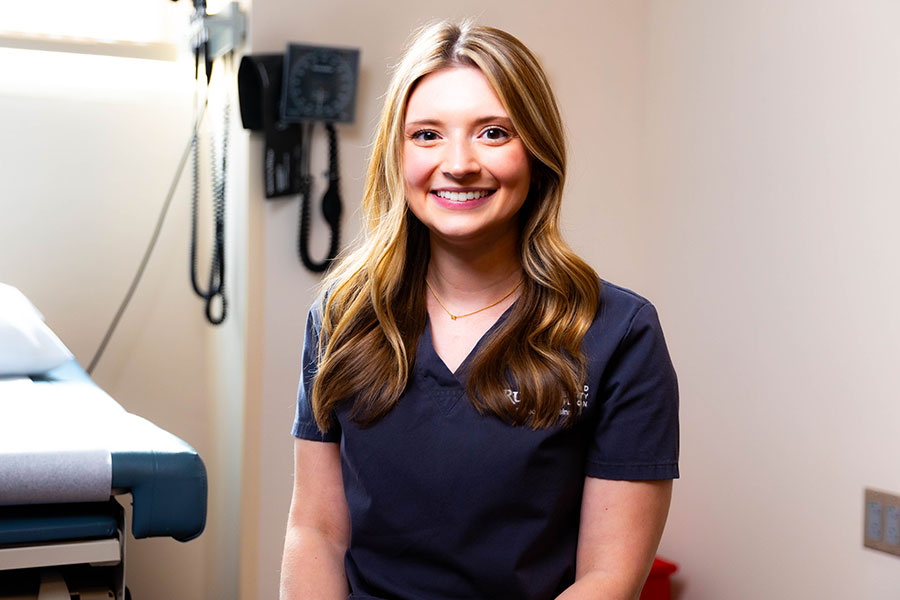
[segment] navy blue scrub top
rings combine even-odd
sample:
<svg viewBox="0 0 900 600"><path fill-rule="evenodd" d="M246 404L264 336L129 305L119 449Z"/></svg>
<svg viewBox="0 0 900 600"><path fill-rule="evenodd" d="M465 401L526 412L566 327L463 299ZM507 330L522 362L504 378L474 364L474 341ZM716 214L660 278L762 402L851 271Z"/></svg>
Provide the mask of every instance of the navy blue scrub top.
<svg viewBox="0 0 900 600"><path fill-rule="evenodd" d="M467 359L454 375L435 352L429 326L421 336L407 389L393 410L374 425L364 428L352 422L347 404L336 410L334 427L322 434L315 423L309 401L316 369L316 354L320 319L318 302L309 313L303 353L303 364L293 436L340 444L343 482L351 519L351 542L344 561L352 599L407 600L485 599L550 600L574 582L576 547L584 476L623 480L653 480L678 478L678 395L676 378L654 307L647 300L626 289L603 282L598 313L582 344L589 365L581 396L568 408L582 411L573 427L540 429L508 425L492 415L479 415L465 393ZM507 390L511 402L518 402L517 389Z"/></svg>

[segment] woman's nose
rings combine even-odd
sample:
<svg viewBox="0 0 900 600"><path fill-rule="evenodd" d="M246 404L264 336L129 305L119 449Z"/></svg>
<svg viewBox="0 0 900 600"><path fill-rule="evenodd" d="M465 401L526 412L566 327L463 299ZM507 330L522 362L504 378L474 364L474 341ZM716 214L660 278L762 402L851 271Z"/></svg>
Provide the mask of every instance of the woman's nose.
<svg viewBox="0 0 900 600"><path fill-rule="evenodd" d="M476 153L470 141L465 139L456 139L447 144L442 169L443 173L448 177L454 179L462 179L480 172L480 165L477 159Z"/></svg>

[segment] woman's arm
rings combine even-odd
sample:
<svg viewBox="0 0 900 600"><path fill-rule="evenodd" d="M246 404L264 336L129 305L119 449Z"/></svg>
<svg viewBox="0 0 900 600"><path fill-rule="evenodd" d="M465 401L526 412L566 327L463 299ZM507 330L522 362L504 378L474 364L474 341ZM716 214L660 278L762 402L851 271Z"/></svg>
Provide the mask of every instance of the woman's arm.
<svg viewBox="0 0 900 600"><path fill-rule="evenodd" d="M281 574L281 600L346 600L349 594L343 560L350 539L350 520L341 475L339 444L297 439L295 443L295 480L292 501L288 520Z"/></svg>
<svg viewBox="0 0 900 600"><path fill-rule="evenodd" d="M672 492L672 481L616 481L587 477L584 486L576 561L576 581L557 600L633 600L638 598L654 557L665 525Z"/></svg>

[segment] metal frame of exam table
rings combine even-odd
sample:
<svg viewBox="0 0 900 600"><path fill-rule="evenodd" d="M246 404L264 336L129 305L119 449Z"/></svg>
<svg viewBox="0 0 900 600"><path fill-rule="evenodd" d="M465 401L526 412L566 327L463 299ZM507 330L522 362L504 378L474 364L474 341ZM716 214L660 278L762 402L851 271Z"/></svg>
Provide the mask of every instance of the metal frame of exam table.
<svg viewBox="0 0 900 600"><path fill-rule="evenodd" d="M40 504L39 498L30 505L0 506L0 599L70 600L67 580L73 580L83 588L77 591L82 600L107 599L124 600L126 596L124 577L126 529L124 511L114 496L130 493L132 497L132 532L135 538L168 537L185 542L202 534L206 518L207 484L205 465L196 451L177 437L143 419L122 411L123 423L134 435L118 436L114 446L110 448L112 484L107 502L60 504ZM83 369L73 360L33 380L41 386L64 382L94 385ZM16 590L24 582L36 582L39 592Z"/></svg>

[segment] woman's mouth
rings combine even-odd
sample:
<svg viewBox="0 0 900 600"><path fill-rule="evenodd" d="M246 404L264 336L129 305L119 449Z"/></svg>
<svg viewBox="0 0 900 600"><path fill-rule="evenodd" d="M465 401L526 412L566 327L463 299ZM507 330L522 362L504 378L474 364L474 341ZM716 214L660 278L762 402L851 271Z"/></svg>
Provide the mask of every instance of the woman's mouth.
<svg viewBox="0 0 900 600"><path fill-rule="evenodd" d="M431 193L440 198L453 202L466 202L480 199L493 194L495 190L485 190L463 191L433 190Z"/></svg>

